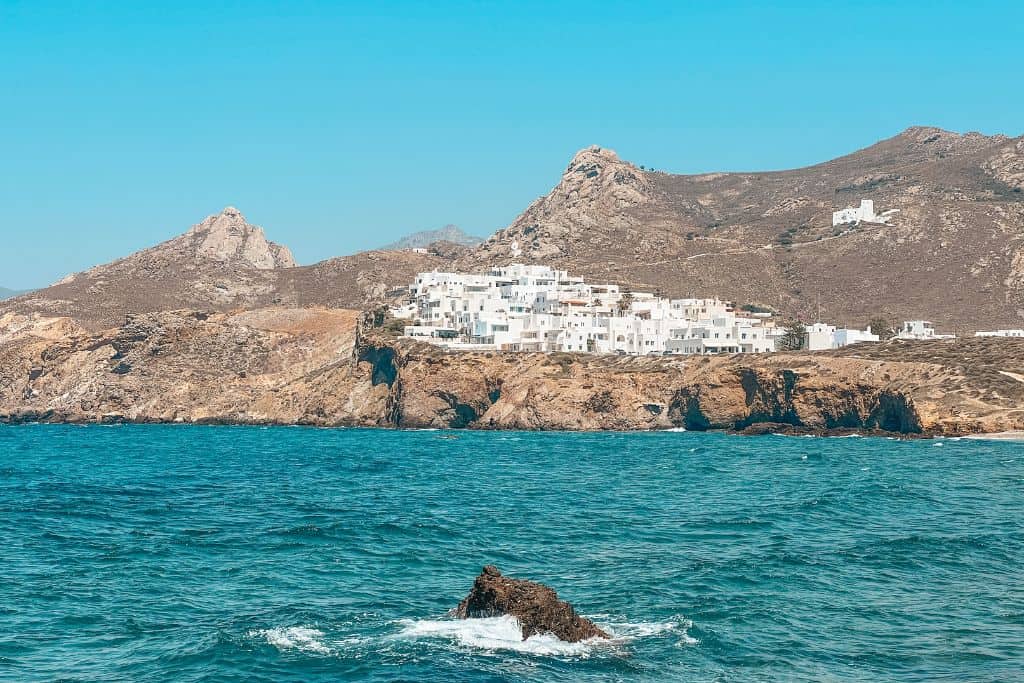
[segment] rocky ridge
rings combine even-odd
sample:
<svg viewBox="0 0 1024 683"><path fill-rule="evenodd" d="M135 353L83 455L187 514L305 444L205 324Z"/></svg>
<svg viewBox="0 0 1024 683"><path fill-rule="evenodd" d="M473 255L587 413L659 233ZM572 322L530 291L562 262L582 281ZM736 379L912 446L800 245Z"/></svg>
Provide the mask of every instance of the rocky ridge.
<svg viewBox="0 0 1024 683"><path fill-rule="evenodd" d="M925 317L950 332L1024 326L1024 138L952 132L917 126L855 153L809 167L784 171L677 175L641 169L605 148L591 147L577 152L550 193L532 203L514 222L475 248L435 241L429 255L403 251L371 251L298 267L286 249L271 242L231 206L170 241L0 304L0 311L71 317L94 332L119 324L126 314L181 309L221 311L269 306L362 307L401 297L416 271L436 268L469 271L517 261L551 264L596 281L606 281L673 296L717 296L774 309L785 315L862 326L878 314L894 320ZM898 209L891 224L831 225L831 211L872 198L878 211Z"/></svg>
<svg viewBox="0 0 1024 683"><path fill-rule="evenodd" d="M682 358L527 353L447 352L422 342L390 338L377 329L357 331L357 312L331 309L274 307L233 313L181 311L133 315L119 327L96 334L69 319L7 314L0 316L0 421L101 421L335 425L416 428L591 430L713 429L821 433L852 431L923 435L956 435L1024 429L1024 340L976 338L947 342L889 343L828 352Z"/></svg>
<svg viewBox="0 0 1024 683"><path fill-rule="evenodd" d="M470 270L517 260L550 263L597 281L609 281L674 296L720 296L740 302L765 305L788 315L860 325L879 314L898 320L924 317L951 331L1022 326L1024 319L1024 193L1024 139L917 127L852 154L806 168L772 172L678 175L639 169L606 149L592 147L577 154L553 190L533 204L509 226L457 262L461 269ZM860 202L872 198L878 211L897 209L891 224L831 225L831 211Z"/></svg>

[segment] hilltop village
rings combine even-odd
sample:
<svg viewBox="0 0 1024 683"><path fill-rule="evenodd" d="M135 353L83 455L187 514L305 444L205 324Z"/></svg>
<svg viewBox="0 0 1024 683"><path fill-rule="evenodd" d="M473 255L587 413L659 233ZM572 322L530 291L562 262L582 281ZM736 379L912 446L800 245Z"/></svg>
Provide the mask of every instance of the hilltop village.
<svg viewBox="0 0 1024 683"><path fill-rule="evenodd" d="M410 287L410 302L391 311L395 317L411 322L403 328L405 336L417 338L452 349L475 350L594 352L638 355L669 354L765 353L775 351L787 330L777 324L769 312L735 310L731 303L717 298L666 299L647 292L625 291L615 284L594 284L549 266L514 264L476 275L434 271L420 273ZM832 348L862 341L878 341L879 337L868 330L842 329L821 325L809 332L811 344L819 348Z"/></svg>
<svg viewBox="0 0 1024 683"><path fill-rule="evenodd" d="M881 338L870 329L843 328L820 322L801 327L798 339L769 312L752 307L737 310L732 303L718 298L664 298L648 292L627 291L614 284L595 284L550 266L514 264L477 274L432 271L419 273L410 287L409 303L390 309L394 318L409 322L403 329L404 335L455 350L483 350L612 353L624 355L687 355L769 353L779 350L819 350L840 348L855 343L878 342ZM893 336L908 340L953 339L953 335L938 334L930 321L906 321ZM981 336L1021 336L1021 329L977 333Z"/></svg>

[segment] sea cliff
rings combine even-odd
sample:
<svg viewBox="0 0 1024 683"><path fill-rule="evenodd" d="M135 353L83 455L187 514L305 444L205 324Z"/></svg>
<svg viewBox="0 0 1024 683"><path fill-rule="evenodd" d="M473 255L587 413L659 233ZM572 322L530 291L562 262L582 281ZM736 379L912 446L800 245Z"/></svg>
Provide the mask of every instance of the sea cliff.
<svg viewBox="0 0 1024 683"><path fill-rule="evenodd" d="M390 337L380 328L359 329L359 314L349 310L267 308L225 313L174 311L129 316L121 326L100 332L87 331L69 319L9 314L0 317L0 422L159 422L548 430L732 430L755 434L772 431L825 434L855 431L915 435L959 435L1024 429L1024 340L986 339L865 345L829 352L690 357L637 357L609 355L476 352L448 352L425 343Z"/></svg>

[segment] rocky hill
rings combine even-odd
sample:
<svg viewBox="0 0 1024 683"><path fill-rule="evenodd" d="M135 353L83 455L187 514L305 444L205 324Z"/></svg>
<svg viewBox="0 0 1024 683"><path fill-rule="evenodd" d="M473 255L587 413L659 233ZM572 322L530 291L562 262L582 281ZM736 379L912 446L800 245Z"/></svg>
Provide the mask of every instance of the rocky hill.
<svg viewBox="0 0 1024 683"><path fill-rule="evenodd" d="M51 286L19 297L5 305L12 310L70 317L95 330L121 323L127 314L187 307L199 309L218 310L248 304L273 291L277 270L295 266L295 261L288 249L267 240L261 228L249 224L237 209L230 206L218 214L207 218L175 238L107 264L68 276Z"/></svg>
<svg viewBox="0 0 1024 683"><path fill-rule="evenodd" d="M452 224L448 224L440 229L416 232L406 236L395 242L380 248L384 250L401 250L417 248L426 248L436 243L441 242L467 247L475 246L483 242L482 238L466 233L457 226Z"/></svg>
<svg viewBox="0 0 1024 683"><path fill-rule="evenodd" d="M914 128L850 155L811 167L778 172L677 175L648 171L622 160L611 150L593 147L578 152L553 190L459 263L467 268L519 260L552 263L597 279L616 281L677 296L714 294L742 302L763 304L789 314L860 325L875 313L895 318L924 317L951 331L1022 324L1024 302L1024 138L953 133L933 128ZM873 199L877 211L896 209L891 225L865 223L832 227L831 211L858 204L861 199Z"/></svg>
<svg viewBox="0 0 1024 683"><path fill-rule="evenodd" d="M272 307L229 313L174 311L133 315L116 328L92 333L69 319L0 314L0 421L93 421L258 423L497 429L718 429L825 433L848 430L954 435L1024 429L1024 339L967 339L954 342L889 343L827 352L689 358L629 357L582 354L447 352L420 342L390 339L377 330L356 334L357 312L333 309Z"/></svg>
<svg viewBox="0 0 1024 683"><path fill-rule="evenodd" d="M267 240L262 229L249 223L238 210L230 206L217 215L210 216L178 237L105 265L68 276L53 285L4 302L0 309L20 314L68 317L92 332L120 325L128 315L182 309L227 311L273 305L300 307L317 306L358 308L393 295L395 288L407 286L416 272L447 264L445 257L404 252L375 251L331 259L306 267L297 266L288 248Z"/></svg>
<svg viewBox="0 0 1024 683"><path fill-rule="evenodd" d="M953 133L933 128L912 128L894 137L841 158L802 169L775 172L675 175L641 169L606 149L591 147L577 153L552 191L529 206L512 224L477 246L455 244L455 231L425 234L398 245L433 241L430 255L404 250L378 250L330 259L310 266L297 266L287 248L270 242L235 209L229 207L167 242L3 303L0 311L70 317L91 331L121 324L127 314L179 309L222 311L274 305L293 307L318 306L358 308L400 296L417 271L435 268L471 270L514 261L549 263L592 278L675 296L718 295L741 303L760 304L792 316L860 326L879 314L893 320L920 318L932 319L941 330L968 333L976 329L1024 326L1024 138ZM861 199L872 199L878 212L894 210L890 224L866 223L832 226L831 211L858 204Z"/></svg>

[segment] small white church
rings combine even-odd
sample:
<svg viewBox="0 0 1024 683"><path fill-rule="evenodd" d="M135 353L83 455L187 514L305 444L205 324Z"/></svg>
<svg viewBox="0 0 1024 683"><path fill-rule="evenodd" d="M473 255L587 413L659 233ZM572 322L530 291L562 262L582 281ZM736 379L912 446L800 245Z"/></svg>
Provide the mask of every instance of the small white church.
<svg viewBox="0 0 1024 683"><path fill-rule="evenodd" d="M848 207L838 211L833 211L833 226L864 222L885 224L898 209L895 209L886 211L881 214L875 214L873 200L865 199L860 202L860 207Z"/></svg>

